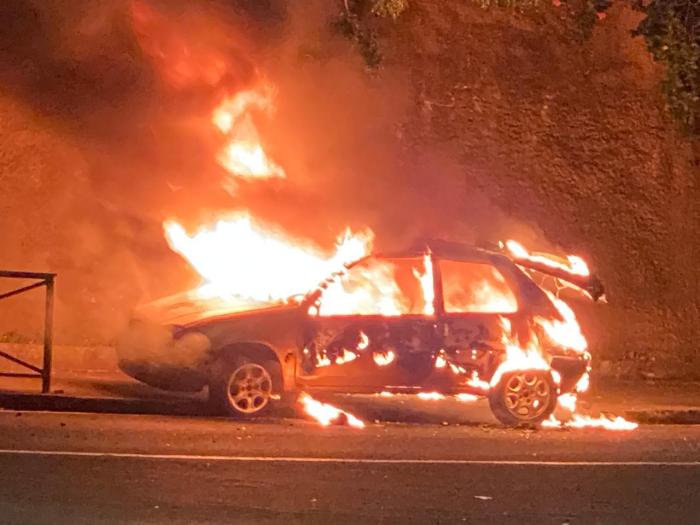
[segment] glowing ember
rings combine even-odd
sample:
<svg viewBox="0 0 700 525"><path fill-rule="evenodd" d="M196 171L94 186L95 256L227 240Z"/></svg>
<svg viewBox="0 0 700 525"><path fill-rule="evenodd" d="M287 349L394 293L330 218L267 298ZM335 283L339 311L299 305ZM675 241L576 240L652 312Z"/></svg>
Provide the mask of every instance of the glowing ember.
<svg viewBox="0 0 700 525"><path fill-rule="evenodd" d="M419 392L414 396L422 400L443 400L447 397L439 392ZM455 399L461 402L471 402L479 400L481 396L465 393L460 393L453 396ZM401 397L407 397L413 394L398 394L386 391L383 391L375 396L388 398Z"/></svg>
<svg viewBox="0 0 700 525"><path fill-rule="evenodd" d="M269 158L262 147L258 133L253 120L251 111L255 109L269 113L273 110L270 91L264 93L253 91L244 91L224 100L214 111L212 115L212 122L221 133L225 135L226 143L220 152L217 159L220 165L226 169L231 175L245 179L254 179L281 178L285 177L284 170Z"/></svg>
<svg viewBox="0 0 700 525"><path fill-rule="evenodd" d="M363 332L360 332L359 337L360 335L360 341L358 344L357 349L361 351L367 348L369 344L369 339L367 335Z"/></svg>
<svg viewBox="0 0 700 525"><path fill-rule="evenodd" d="M306 393L300 393L298 400L306 413L317 421L323 426L338 425L346 425L355 428L365 428L364 422L347 412L337 408L329 404L318 401L314 399Z"/></svg>
<svg viewBox="0 0 700 525"><path fill-rule="evenodd" d="M342 354L337 357L335 361L336 364L340 365L354 360L357 358L357 354L356 354L345 349L344 348Z"/></svg>
<svg viewBox="0 0 700 525"><path fill-rule="evenodd" d="M338 355L337 355L333 361L324 353L317 356L316 361L316 367L319 368L329 366L332 364L341 365L355 360L359 356L355 353L345 349Z"/></svg>
<svg viewBox="0 0 700 525"><path fill-rule="evenodd" d="M454 398L461 402L473 402L479 399L479 396L478 396L471 394L464 393L460 393L454 396L456 397Z"/></svg>
<svg viewBox="0 0 700 525"><path fill-rule="evenodd" d="M468 372L465 368L450 361L449 358L444 350L440 350L437 355L435 360L434 367L440 369L447 367L451 370L451 372L457 375L460 374L465 374Z"/></svg>
<svg viewBox="0 0 700 525"><path fill-rule="evenodd" d="M441 400L445 399L445 395L438 393L440 392L421 392L417 394L417 397L422 400Z"/></svg>
<svg viewBox="0 0 700 525"><path fill-rule="evenodd" d="M444 350L440 350L437 355L435 360L434 367L439 369L444 368L447 364L447 363Z"/></svg>
<svg viewBox="0 0 700 525"><path fill-rule="evenodd" d="M473 371L471 375L465 382L465 384L473 388L480 389L478 390L486 391L490 390L490 386L489 382L480 379L477 371Z"/></svg>
<svg viewBox="0 0 700 525"><path fill-rule="evenodd" d="M203 228L191 236L177 221L165 221L164 226L167 239L172 249L186 258L204 279L206 283L198 290L202 297L219 297L242 298L254 301L279 301L314 288L322 277L343 268L345 264L362 257L371 249L372 234L368 232L353 234L349 231L339 239L335 254L324 254L308 242L300 241L254 221L245 213L226 220L220 220L211 229Z"/></svg>
<svg viewBox="0 0 700 525"><path fill-rule="evenodd" d="M375 363L379 366L385 366L393 362L395 358L395 353L390 350L386 352L377 352L373 353L373 359Z"/></svg>
<svg viewBox="0 0 700 525"><path fill-rule="evenodd" d="M462 374L466 373L466 369L461 366L457 365L453 363L450 363L449 366L450 370L455 374Z"/></svg>
<svg viewBox="0 0 700 525"><path fill-rule="evenodd" d="M316 360L316 367L324 367L329 366L332 364L330 360L327 356L323 355L324 356L318 356Z"/></svg>

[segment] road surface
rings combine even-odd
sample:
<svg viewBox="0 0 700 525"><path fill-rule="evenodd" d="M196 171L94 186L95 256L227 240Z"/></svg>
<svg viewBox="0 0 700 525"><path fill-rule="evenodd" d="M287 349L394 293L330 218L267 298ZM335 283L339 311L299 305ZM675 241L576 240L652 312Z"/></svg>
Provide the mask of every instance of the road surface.
<svg viewBox="0 0 700 525"><path fill-rule="evenodd" d="M536 430L509 430L487 425L459 426L388 424L371 424L362 430L340 427L322 428L308 421L284 419L244 423L212 418L25 412L0 412L0 468L5 478L0 487L0 523L440 523L614 523L697 523L700 510L700 426L647 426L632 432Z"/></svg>

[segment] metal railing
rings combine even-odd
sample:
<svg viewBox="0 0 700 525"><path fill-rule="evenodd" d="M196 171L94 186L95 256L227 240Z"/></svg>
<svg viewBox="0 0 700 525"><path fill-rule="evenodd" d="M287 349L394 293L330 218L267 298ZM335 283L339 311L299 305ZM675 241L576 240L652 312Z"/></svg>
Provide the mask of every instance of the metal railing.
<svg viewBox="0 0 700 525"><path fill-rule="evenodd" d="M56 274L18 271L0 271L0 278L31 279L37 279L37 282L0 294L0 300L4 299L44 286L46 287L45 302L43 349L43 364L41 368L0 350L0 357L10 361L24 368L32 371L31 373L5 372L0 371L0 377L37 378L42 378L42 393L50 392L53 336L53 319L54 285Z"/></svg>

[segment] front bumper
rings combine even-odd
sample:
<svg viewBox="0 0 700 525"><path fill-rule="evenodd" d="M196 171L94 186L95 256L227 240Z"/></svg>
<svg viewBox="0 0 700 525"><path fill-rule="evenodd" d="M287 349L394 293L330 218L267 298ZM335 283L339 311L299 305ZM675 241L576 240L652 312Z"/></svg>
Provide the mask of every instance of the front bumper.
<svg viewBox="0 0 700 525"><path fill-rule="evenodd" d="M191 332L174 336L172 328L143 321L133 321L117 343L118 365L126 374L142 382L160 389L182 391L198 391L207 383L207 377L202 371L210 346L209 339L201 333Z"/></svg>
<svg viewBox="0 0 700 525"><path fill-rule="evenodd" d="M583 375L589 370L590 362L590 356L586 354L574 356L553 356L550 364L551 368L561 376L560 391L562 393L571 392L575 389L576 385Z"/></svg>

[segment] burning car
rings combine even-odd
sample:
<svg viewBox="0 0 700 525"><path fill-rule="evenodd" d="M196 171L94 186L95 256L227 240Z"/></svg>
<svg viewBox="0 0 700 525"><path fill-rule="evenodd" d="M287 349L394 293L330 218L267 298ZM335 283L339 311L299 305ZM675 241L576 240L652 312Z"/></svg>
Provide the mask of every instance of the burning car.
<svg viewBox="0 0 700 525"><path fill-rule="evenodd" d="M120 368L131 376L150 385L167 390L198 391L208 386L210 403L218 413L246 418L264 413L276 399L292 398L300 392L361 393L434 391L444 394L470 394L487 396L494 415L505 425L537 424L551 416L559 396L580 390L587 381L590 358L583 336L569 307L534 281L534 274L552 276L597 300L604 292L599 280L574 261L531 255L515 243L487 249L443 241L426 241L402 252L368 255L344 267L310 292L273 304L236 304L223 300L218 303L192 293L150 304L139 311L118 346Z"/></svg>

